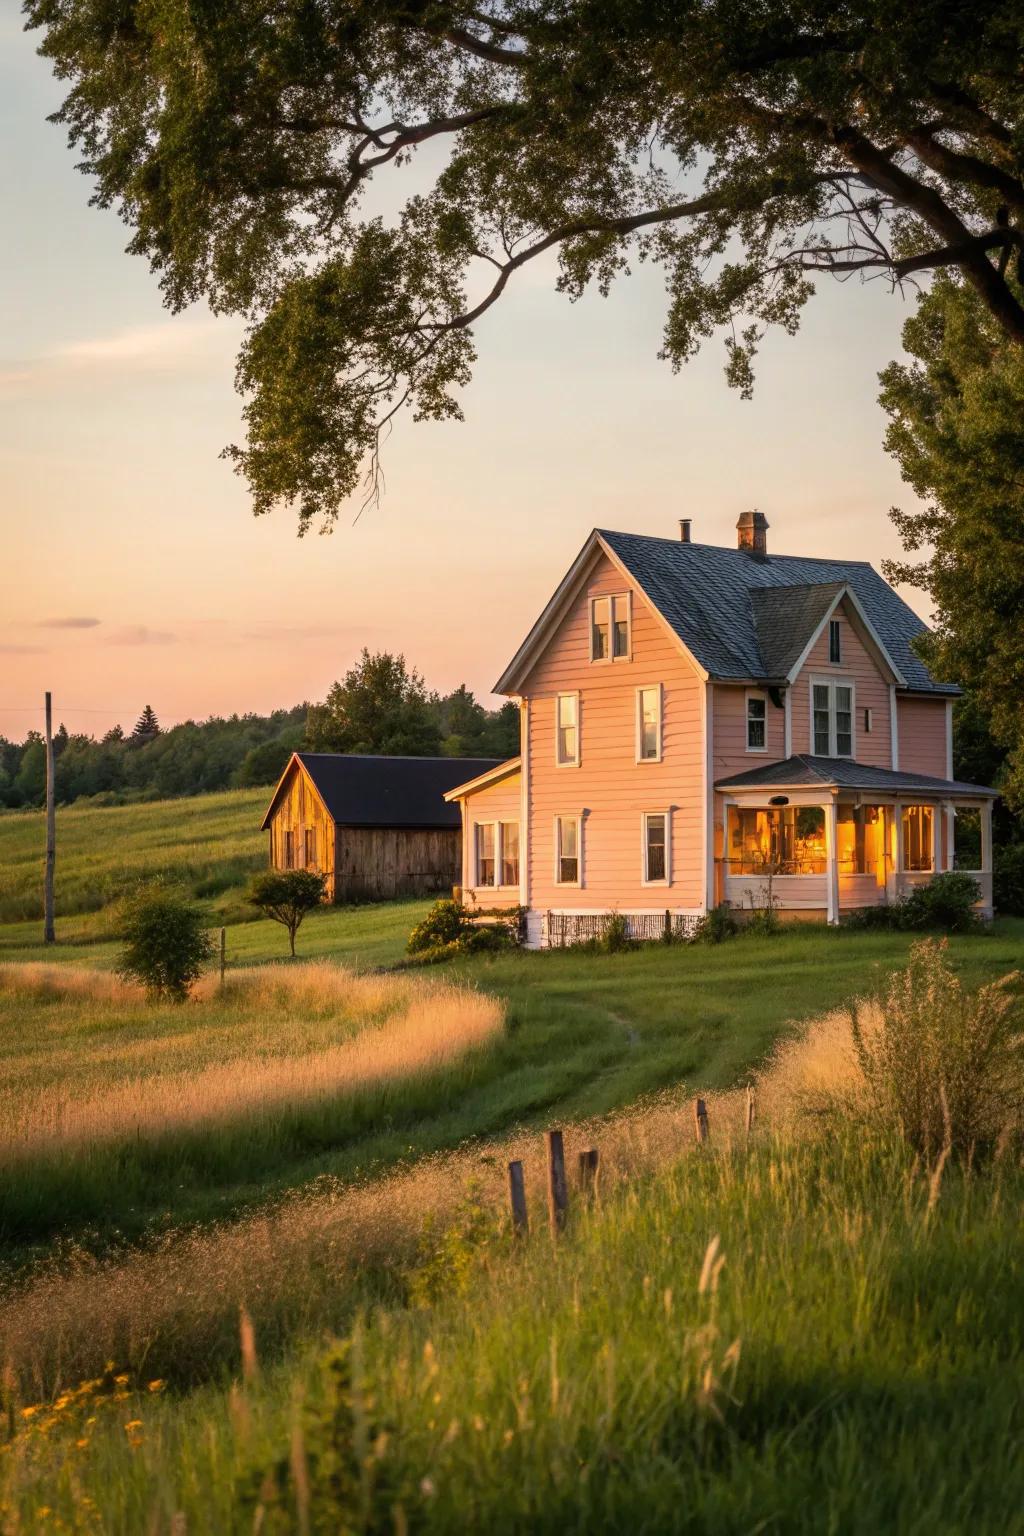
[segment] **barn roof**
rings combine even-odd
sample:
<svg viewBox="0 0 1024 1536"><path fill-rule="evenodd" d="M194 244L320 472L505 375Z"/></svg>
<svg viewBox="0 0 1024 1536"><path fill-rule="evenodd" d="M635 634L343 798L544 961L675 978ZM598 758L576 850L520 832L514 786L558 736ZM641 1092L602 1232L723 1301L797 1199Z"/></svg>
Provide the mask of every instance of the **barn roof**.
<svg viewBox="0 0 1024 1536"><path fill-rule="evenodd" d="M280 779L262 825L266 829L294 764L299 763L311 779L329 815L340 825L376 827L457 828L462 820L459 806L445 803L444 796L448 790L499 765L499 759L469 758L395 757L302 752L294 754Z"/></svg>

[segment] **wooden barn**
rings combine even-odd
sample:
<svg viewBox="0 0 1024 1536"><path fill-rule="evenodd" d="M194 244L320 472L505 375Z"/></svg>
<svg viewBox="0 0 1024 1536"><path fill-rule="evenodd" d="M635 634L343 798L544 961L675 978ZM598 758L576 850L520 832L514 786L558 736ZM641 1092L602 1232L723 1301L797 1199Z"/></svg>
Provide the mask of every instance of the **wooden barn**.
<svg viewBox="0 0 1024 1536"><path fill-rule="evenodd" d="M462 858L460 806L444 801L446 792L496 766L494 759L390 757L301 752L293 754L277 786L262 825L270 834L270 864L277 869L311 869L327 875L328 899L337 903L446 891L459 882Z"/></svg>

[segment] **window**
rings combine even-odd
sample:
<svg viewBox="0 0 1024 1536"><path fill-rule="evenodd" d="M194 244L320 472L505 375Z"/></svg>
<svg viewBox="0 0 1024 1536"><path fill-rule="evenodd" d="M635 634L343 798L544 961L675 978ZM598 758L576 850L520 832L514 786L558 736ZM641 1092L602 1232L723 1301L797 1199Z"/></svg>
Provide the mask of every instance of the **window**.
<svg viewBox="0 0 1024 1536"><path fill-rule="evenodd" d="M659 761L662 755L662 690L659 684L637 689L637 737L636 756L638 762Z"/></svg>
<svg viewBox="0 0 1024 1536"><path fill-rule="evenodd" d="M560 817L556 819L556 882L560 884L580 885L580 855L581 827L579 818Z"/></svg>
<svg viewBox="0 0 1024 1536"><path fill-rule="evenodd" d="M880 886L885 884L885 818L883 808L875 806L849 806L840 805L837 809L837 862L840 875L873 875Z"/></svg>
<svg viewBox="0 0 1024 1536"><path fill-rule="evenodd" d="M835 681L812 681L812 732L813 754L819 756L853 757L853 732L854 689L852 684Z"/></svg>
<svg viewBox="0 0 1024 1536"><path fill-rule="evenodd" d="M476 874L475 883L477 887L494 886L496 869L495 848L496 827L494 823L478 823L476 827Z"/></svg>
<svg viewBox="0 0 1024 1536"><path fill-rule="evenodd" d="M903 865L904 871L919 872L931 872L933 868L933 808L929 806L906 806L902 812Z"/></svg>
<svg viewBox="0 0 1024 1536"><path fill-rule="evenodd" d="M590 599L590 655L592 661L628 659L630 655L630 640L631 616L630 595L626 593L605 597L599 597Z"/></svg>
<svg viewBox="0 0 1024 1536"><path fill-rule="evenodd" d="M574 693L558 694L556 702L556 760L558 765L578 765L580 760L579 753L579 695Z"/></svg>
<svg viewBox="0 0 1024 1536"><path fill-rule="evenodd" d="M645 813L643 817L643 879L645 884L668 883L669 857L669 821L667 813Z"/></svg>
<svg viewBox="0 0 1024 1536"><path fill-rule="evenodd" d="M829 663L839 665L842 661L841 624L839 620L833 618L829 623Z"/></svg>
<svg viewBox="0 0 1024 1536"><path fill-rule="evenodd" d="M284 831L283 838L283 868L290 869L294 867L294 834L293 830L289 829Z"/></svg>
<svg viewBox="0 0 1024 1536"><path fill-rule="evenodd" d="M315 828L305 828L305 867L309 870L317 870L317 840Z"/></svg>
<svg viewBox="0 0 1024 1536"><path fill-rule="evenodd" d="M763 694L748 693L746 697L746 751L763 751L767 750L766 731L766 700Z"/></svg>
<svg viewBox="0 0 1024 1536"><path fill-rule="evenodd" d="M822 874L826 871L825 814L821 806L746 808L731 806L728 812L728 873L734 875L773 873L779 875Z"/></svg>
<svg viewBox="0 0 1024 1536"><path fill-rule="evenodd" d="M501 886L517 886L519 882L519 822L508 822L500 824L501 864Z"/></svg>

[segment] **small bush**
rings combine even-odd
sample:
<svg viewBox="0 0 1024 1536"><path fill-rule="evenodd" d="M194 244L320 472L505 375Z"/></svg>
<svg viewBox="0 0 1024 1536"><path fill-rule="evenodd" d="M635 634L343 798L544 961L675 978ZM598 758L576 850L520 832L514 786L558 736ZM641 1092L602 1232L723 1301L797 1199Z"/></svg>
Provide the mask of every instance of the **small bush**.
<svg viewBox="0 0 1024 1536"><path fill-rule="evenodd" d="M141 983L152 997L184 1001L212 953L213 945L202 909L173 890L157 887L143 888L125 902L121 932L124 946L117 970L121 976Z"/></svg>
<svg viewBox="0 0 1024 1536"><path fill-rule="evenodd" d="M473 915L493 917L496 921L484 924L474 921L461 903L451 899L442 899L435 903L422 921L414 927L407 942L407 952L426 964L454 958L460 955L501 951L516 947L519 941L521 910L517 908L509 911L478 911Z"/></svg>
<svg viewBox="0 0 1024 1536"><path fill-rule="evenodd" d="M611 913L605 923L598 943L602 953L620 953L632 949L633 943L630 934L628 919L620 913Z"/></svg>
<svg viewBox="0 0 1024 1536"><path fill-rule="evenodd" d="M963 872L947 872L936 875L929 883L914 888L899 904L902 927L910 931L929 929L937 929L947 932L966 932L976 927L979 920L973 908L981 895L978 883L970 874Z"/></svg>
<svg viewBox="0 0 1024 1536"><path fill-rule="evenodd" d="M896 1129L918 1153L933 1159L943 1147L962 1153L991 1146L1008 1131L1018 1129L1024 1101L1024 1019L1019 991L1020 973L1015 972L972 993L966 993L947 959L947 940L924 939L911 947L908 967L891 977L886 992L877 997L873 1024L856 1004L850 1010L854 1050L868 1090L872 1114Z"/></svg>
<svg viewBox="0 0 1024 1536"><path fill-rule="evenodd" d="M728 902L723 902L710 909L698 919L694 926L692 934L694 942L717 944L735 935L738 930L738 925Z"/></svg>
<svg viewBox="0 0 1024 1536"><path fill-rule="evenodd" d="M291 957L296 955L295 942L297 932L306 914L321 905L326 895L326 877L309 870L280 870L266 869L252 878L247 899L267 917L282 924L288 931Z"/></svg>
<svg viewBox="0 0 1024 1536"><path fill-rule="evenodd" d="M464 905L452 899L443 899L436 902L424 918L412 929L407 942L407 951L412 954L456 943L462 938L468 925Z"/></svg>
<svg viewBox="0 0 1024 1536"><path fill-rule="evenodd" d="M1024 915L1024 843L1018 843L996 850L994 857L993 880L993 905L998 912L1014 915Z"/></svg>

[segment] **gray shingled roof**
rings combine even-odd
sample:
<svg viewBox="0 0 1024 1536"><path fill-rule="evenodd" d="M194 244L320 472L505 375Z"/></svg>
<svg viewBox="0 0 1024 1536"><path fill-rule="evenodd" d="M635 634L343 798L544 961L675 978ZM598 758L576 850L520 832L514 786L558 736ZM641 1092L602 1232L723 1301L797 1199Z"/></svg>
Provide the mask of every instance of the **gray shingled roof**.
<svg viewBox="0 0 1024 1536"><path fill-rule="evenodd" d="M445 792L497 766L501 760L468 758L394 757L303 752L296 754L312 779L330 815L340 825L386 827L455 828L461 825L461 806L444 802ZM263 825L269 824L269 809Z"/></svg>
<svg viewBox="0 0 1024 1536"><path fill-rule="evenodd" d="M777 788L822 787L895 793L918 792L943 795L958 794L994 797L996 792L984 786L957 781L949 781L914 772L894 771L842 758L832 758L798 754L779 762L764 764L742 773L725 777L716 782L715 789L736 788Z"/></svg>
<svg viewBox="0 0 1024 1536"><path fill-rule="evenodd" d="M690 543L601 529L601 536L711 678L726 680L781 679L780 657L792 652L795 660L806 641L808 617L820 603L820 617L825 612L824 591L843 583L851 588L894 663L911 689L954 695L960 691L954 685L937 682L910 646L928 628L868 562L771 555L760 559L740 549ZM785 631L788 598L792 601L791 642ZM793 651L799 633L804 639Z"/></svg>
<svg viewBox="0 0 1024 1536"><path fill-rule="evenodd" d="M749 593L756 635L766 677L785 678L800 657L811 637L822 622L838 594L844 590L843 582L829 582L803 586L759 588Z"/></svg>

